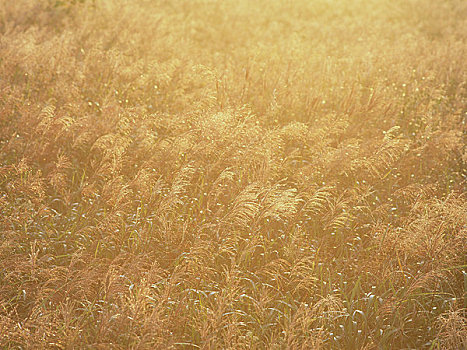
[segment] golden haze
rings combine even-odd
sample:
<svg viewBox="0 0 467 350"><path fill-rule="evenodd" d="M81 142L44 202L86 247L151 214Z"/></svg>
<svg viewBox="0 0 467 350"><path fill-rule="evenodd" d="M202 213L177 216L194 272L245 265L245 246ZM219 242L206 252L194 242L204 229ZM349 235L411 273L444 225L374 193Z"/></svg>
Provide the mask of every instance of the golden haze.
<svg viewBox="0 0 467 350"><path fill-rule="evenodd" d="M459 0L254 0L77 0L0 0L0 347L14 349L402 349L461 349L467 347L467 261L466 142L467 84L467 2Z"/></svg>

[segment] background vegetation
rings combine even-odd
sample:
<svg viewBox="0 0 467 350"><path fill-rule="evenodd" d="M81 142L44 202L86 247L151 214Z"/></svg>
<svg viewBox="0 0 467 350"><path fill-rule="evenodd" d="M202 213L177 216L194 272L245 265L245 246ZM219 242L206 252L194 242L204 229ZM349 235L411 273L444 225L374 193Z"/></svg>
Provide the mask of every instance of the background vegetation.
<svg viewBox="0 0 467 350"><path fill-rule="evenodd" d="M0 0L0 303L0 346L5 348L314 349L425 349L459 349L467 347L467 204L465 197L467 86L467 2L460 0L294 0L165 0L98 0L92 1Z"/></svg>

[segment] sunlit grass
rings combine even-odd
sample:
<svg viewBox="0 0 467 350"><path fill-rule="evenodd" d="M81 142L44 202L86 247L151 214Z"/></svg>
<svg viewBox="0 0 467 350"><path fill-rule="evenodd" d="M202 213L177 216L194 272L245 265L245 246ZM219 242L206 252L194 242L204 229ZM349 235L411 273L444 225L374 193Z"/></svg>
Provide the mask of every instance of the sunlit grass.
<svg viewBox="0 0 467 350"><path fill-rule="evenodd" d="M0 1L0 346L5 348L280 349L461 349L467 346L467 262L466 149L466 2L458 0L290 1L85 0L81 1L32 0Z"/></svg>

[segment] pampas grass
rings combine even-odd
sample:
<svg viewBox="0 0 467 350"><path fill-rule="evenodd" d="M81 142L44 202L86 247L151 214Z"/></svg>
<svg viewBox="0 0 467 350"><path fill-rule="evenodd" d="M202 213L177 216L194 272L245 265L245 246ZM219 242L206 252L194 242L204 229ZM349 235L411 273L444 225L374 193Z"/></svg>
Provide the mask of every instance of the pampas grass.
<svg viewBox="0 0 467 350"><path fill-rule="evenodd" d="M15 349L43 348L184 349L460 349L466 346L466 291L467 211L465 194L466 74L466 6L463 1L279 1L144 1L102 0L62 1L0 0L0 303L0 347Z"/></svg>

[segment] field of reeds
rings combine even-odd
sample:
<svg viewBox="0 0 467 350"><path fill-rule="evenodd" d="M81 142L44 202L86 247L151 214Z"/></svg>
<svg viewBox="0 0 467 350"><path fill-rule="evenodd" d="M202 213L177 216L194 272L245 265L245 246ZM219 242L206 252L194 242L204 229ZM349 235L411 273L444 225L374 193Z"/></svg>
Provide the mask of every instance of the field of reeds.
<svg viewBox="0 0 467 350"><path fill-rule="evenodd" d="M467 349L467 228L466 173L467 155L467 2L460 0L74 0L0 0L0 349Z"/></svg>

